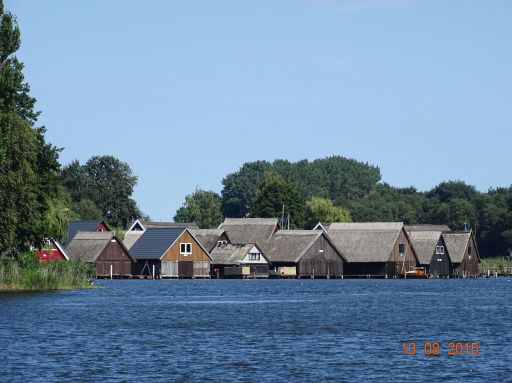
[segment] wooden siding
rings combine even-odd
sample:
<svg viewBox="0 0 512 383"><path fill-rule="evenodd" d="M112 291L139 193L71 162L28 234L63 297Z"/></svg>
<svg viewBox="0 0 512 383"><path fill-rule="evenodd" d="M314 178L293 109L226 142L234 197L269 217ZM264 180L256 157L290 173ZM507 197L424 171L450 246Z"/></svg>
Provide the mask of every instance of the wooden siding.
<svg viewBox="0 0 512 383"><path fill-rule="evenodd" d="M332 277L341 277L343 274L343 260L337 251L323 235L318 238L299 261L297 267L298 277L317 277L321 278Z"/></svg>
<svg viewBox="0 0 512 383"><path fill-rule="evenodd" d="M211 261L208 255L194 238L188 231L184 231L169 250L161 257L161 260L170 261ZM180 243L191 243L191 254L185 255L180 253Z"/></svg>
<svg viewBox="0 0 512 383"><path fill-rule="evenodd" d="M410 242L406 234L404 229L402 228L389 256L386 268L386 275L389 277L393 277L397 275L403 274L407 271L413 270L417 265L417 261L415 256ZM400 244L405 244L405 255L400 257L399 252L399 248Z"/></svg>
<svg viewBox="0 0 512 383"><path fill-rule="evenodd" d="M436 246L433 250L433 254L429 265L421 265L426 267L428 273L435 277L448 277L451 273L451 263L447 249L442 237L440 237ZM444 247L444 254L436 254L436 249L439 245Z"/></svg>
<svg viewBox="0 0 512 383"><path fill-rule="evenodd" d="M210 278L210 261L161 261L161 278Z"/></svg>
<svg viewBox="0 0 512 383"><path fill-rule="evenodd" d="M112 266L112 276L130 276L132 273L132 260L121 245L117 241L111 240L102 252L96 261L97 276L104 276L102 277L110 276L111 264Z"/></svg>
<svg viewBox="0 0 512 383"><path fill-rule="evenodd" d="M458 277L463 277L478 276L478 266L479 260L478 255L478 251L476 247L476 243L472 234L468 243L472 249L471 256L468 252L468 246L466 246L464 256L462 262L453 265L453 270L452 275Z"/></svg>

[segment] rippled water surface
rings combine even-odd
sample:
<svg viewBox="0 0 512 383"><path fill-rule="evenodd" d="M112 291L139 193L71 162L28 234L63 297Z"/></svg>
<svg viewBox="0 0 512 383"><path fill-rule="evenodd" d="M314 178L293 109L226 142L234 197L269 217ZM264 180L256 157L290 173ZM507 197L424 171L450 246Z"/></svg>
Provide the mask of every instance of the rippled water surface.
<svg viewBox="0 0 512 383"><path fill-rule="evenodd" d="M91 290L22 294L0 294L0 382L94 381L108 382L169 381L273 381L487 381L512 382L512 282L510 278L493 279L408 281L400 280L139 280L99 281L100 288ZM478 342L479 355L447 356L449 341ZM428 341L441 343L441 356L423 355L423 344ZM403 354L402 345L404 341L417 343L419 352L413 356Z"/></svg>

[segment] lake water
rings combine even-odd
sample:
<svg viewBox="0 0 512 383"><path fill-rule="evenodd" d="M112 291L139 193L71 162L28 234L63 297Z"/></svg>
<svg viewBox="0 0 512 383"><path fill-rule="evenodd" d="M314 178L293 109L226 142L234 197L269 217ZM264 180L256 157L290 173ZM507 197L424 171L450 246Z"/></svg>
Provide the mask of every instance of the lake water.
<svg viewBox="0 0 512 383"><path fill-rule="evenodd" d="M12 382L91 381L112 382L167 381L245 381L249 382L304 381L381 381L485 381L512 382L512 282L510 278L451 280L131 280L98 281L101 288L89 290L23 294L0 294L0 381ZM449 355L449 342L478 342L478 354ZM424 355L424 342L440 342L441 355ZM417 343L417 355L403 355L403 341Z"/></svg>

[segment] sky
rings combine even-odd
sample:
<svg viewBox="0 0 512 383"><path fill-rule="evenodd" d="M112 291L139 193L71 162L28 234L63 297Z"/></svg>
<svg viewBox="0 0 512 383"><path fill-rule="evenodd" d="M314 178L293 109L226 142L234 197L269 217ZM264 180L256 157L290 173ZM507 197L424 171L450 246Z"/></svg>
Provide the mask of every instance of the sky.
<svg viewBox="0 0 512 383"><path fill-rule="evenodd" d="M511 185L512 99L512 1L377 0L139 1L4 0L5 8L16 15L22 34L22 46L17 55L25 65L24 74L41 113L39 124L47 126L46 140L63 149L60 162L66 164L75 159L83 163L95 155L112 155L128 163L139 179L134 194L140 208L154 220L171 220L186 196L198 188L220 192L223 178L247 161L285 159L294 161L340 155L379 166L385 182L400 187L412 186L425 191L445 180L462 180L485 192L491 187Z"/></svg>

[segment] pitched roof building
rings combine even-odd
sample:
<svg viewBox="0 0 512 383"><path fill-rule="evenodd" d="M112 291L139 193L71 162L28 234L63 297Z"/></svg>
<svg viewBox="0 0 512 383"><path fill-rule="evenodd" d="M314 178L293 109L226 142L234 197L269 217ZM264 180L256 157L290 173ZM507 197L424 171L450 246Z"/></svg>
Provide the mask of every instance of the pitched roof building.
<svg viewBox="0 0 512 383"><path fill-rule="evenodd" d="M435 229L428 231L419 231L420 227L412 230L407 225L406 229L417 256L419 265L425 268L426 272L435 277L448 277L451 273L451 263L447 249L442 236L442 231L437 230L444 227L442 226L435 227L435 226L426 227L422 225L421 229Z"/></svg>
<svg viewBox="0 0 512 383"><path fill-rule="evenodd" d="M407 271L413 270L417 263L417 258L402 222L368 222L366 223L330 223L327 233L336 246L340 250L347 261L345 268L345 275L354 276L396 277L402 275Z"/></svg>
<svg viewBox="0 0 512 383"><path fill-rule="evenodd" d="M453 267L452 273L454 276L465 277L474 276L478 275L478 265L480 262L480 257L475 238L472 230L467 232L444 232L442 236L448 250Z"/></svg>
<svg viewBox="0 0 512 383"><path fill-rule="evenodd" d="M219 228L225 230L231 242L241 244L254 243L262 246L271 238L273 234L277 232L280 228L277 218L226 218Z"/></svg>
<svg viewBox="0 0 512 383"><path fill-rule="evenodd" d="M68 222L68 230L66 235L62 242L64 246L67 246L75 236L77 232L98 232L111 231L110 227L107 224L104 220L72 220Z"/></svg>
<svg viewBox="0 0 512 383"><path fill-rule="evenodd" d="M124 241L125 245L129 250L133 246L147 229L154 228L180 228L199 229L195 222L187 223L166 222L148 221L137 219L132 224L125 234Z"/></svg>

